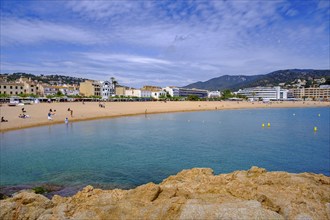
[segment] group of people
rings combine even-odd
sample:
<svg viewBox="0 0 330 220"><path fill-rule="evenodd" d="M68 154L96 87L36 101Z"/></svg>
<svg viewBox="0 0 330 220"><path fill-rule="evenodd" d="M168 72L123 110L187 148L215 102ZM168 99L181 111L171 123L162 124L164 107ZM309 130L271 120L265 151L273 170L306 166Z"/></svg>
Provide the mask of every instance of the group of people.
<svg viewBox="0 0 330 220"><path fill-rule="evenodd" d="M3 118L5 117L1 117L1 122L7 122L9 121Z"/></svg>
<svg viewBox="0 0 330 220"><path fill-rule="evenodd" d="M99 107L101 108L105 108L105 104L99 103Z"/></svg>
<svg viewBox="0 0 330 220"><path fill-rule="evenodd" d="M17 117L25 119L26 118L30 118L30 116L23 113L24 114L19 114L19 116Z"/></svg>
<svg viewBox="0 0 330 220"><path fill-rule="evenodd" d="M26 118L30 118L30 116L26 114L25 115L26 111L25 108L23 108L21 109L22 113L23 114L19 114L19 116L17 117L25 119Z"/></svg>

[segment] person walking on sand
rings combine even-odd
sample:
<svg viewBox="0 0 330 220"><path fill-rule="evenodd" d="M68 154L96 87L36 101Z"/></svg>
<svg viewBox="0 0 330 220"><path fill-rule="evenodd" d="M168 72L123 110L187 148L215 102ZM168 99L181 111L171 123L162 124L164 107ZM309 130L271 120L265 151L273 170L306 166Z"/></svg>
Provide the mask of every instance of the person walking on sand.
<svg viewBox="0 0 330 220"><path fill-rule="evenodd" d="M68 124L68 118L65 118L65 124Z"/></svg>
<svg viewBox="0 0 330 220"><path fill-rule="evenodd" d="M70 110L70 114L72 118L73 116L73 110Z"/></svg>

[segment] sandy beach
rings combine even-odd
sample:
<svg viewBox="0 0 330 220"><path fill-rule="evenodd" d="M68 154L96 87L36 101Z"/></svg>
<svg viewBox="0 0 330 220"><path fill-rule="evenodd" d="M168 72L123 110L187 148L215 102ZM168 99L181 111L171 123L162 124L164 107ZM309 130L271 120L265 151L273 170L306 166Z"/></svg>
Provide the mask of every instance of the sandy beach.
<svg viewBox="0 0 330 220"><path fill-rule="evenodd" d="M0 116L9 121L7 122L0 122L0 132L38 126L51 125L53 124L64 123L65 118L69 118L69 123L76 121L89 120L105 118L136 115L145 113L149 114L175 112L212 110L216 111L228 109L275 108L314 107L330 107L330 102L317 102L311 101L307 102L274 102L270 103L254 102L255 103L247 102L217 101L203 102L191 102L186 101L182 102L104 102L105 108L99 107L99 102L76 102L54 103L43 103L28 105L11 107L6 104L2 104L0 108ZM22 108L24 108L29 118L21 118L17 117L22 113ZM51 108L54 113L56 114L52 115L52 120L48 120L47 116ZM71 117L71 112L67 110L69 109L73 111Z"/></svg>

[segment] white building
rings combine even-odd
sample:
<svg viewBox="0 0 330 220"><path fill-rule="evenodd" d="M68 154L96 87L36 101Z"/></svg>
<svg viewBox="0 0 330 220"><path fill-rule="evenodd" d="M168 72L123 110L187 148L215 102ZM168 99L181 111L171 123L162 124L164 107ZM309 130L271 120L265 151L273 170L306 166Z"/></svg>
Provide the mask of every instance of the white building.
<svg viewBox="0 0 330 220"><path fill-rule="evenodd" d="M166 91L161 90L159 91L151 91L151 97L156 98L154 99L159 99L160 97L165 96L165 98L167 94Z"/></svg>
<svg viewBox="0 0 330 220"><path fill-rule="evenodd" d="M217 98L221 97L221 92L219 91L210 91L208 94L208 98Z"/></svg>
<svg viewBox="0 0 330 220"><path fill-rule="evenodd" d="M246 96L248 98L255 100L261 99L264 100L280 100L287 99L287 96L288 90L282 89L278 86L276 87L258 87L242 89L243 90L240 89L237 93L237 94Z"/></svg>
<svg viewBox="0 0 330 220"><path fill-rule="evenodd" d="M145 98L152 97L152 92L147 90L140 90L141 94L140 97Z"/></svg>
<svg viewBox="0 0 330 220"><path fill-rule="evenodd" d="M169 86L171 87L166 87L162 89L167 92L171 97L179 97L179 88L177 87Z"/></svg>
<svg viewBox="0 0 330 220"><path fill-rule="evenodd" d="M113 88L114 85L109 81L100 81L100 90L101 90L100 92L102 99L108 99L109 97L110 96L114 94L113 91L114 91Z"/></svg>
<svg viewBox="0 0 330 220"><path fill-rule="evenodd" d="M132 97L141 97L141 91L140 89L136 89L130 88L131 89L126 89L125 92L125 96Z"/></svg>
<svg viewBox="0 0 330 220"><path fill-rule="evenodd" d="M200 98L204 98L208 97L208 92L207 90L197 89L182 88L176 87L166 87L162 90L164 90L169 93L172 97L188 97L190 95L195 95L199 97Z"/></svg>

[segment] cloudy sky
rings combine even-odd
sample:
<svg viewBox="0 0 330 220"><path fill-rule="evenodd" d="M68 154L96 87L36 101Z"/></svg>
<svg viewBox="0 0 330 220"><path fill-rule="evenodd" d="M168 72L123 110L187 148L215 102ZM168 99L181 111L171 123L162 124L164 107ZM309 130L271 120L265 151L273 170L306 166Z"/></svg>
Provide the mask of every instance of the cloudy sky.
<svg viewBox="0 0 330 220"><path fill-rule="evenodd" d="M243 0L211 1L198 0L140 1L136 0L126 1L94 1L90 0L70 1L51 0L45 1L13 0L1 0L1 73L25 72L37 74L61 74L103 80L116 77L120 84L138 87L148 84L161 86L170 85L182 86L197 81L203 81L226 74L236 75L241 74L251 75L262 74L281 69L298 68L329 69L329 16L330 12L328 0L298 0L294 1L282 0L247 1Z"/></svg>

